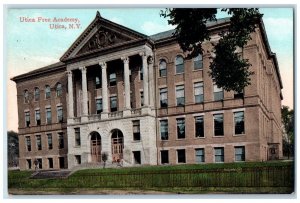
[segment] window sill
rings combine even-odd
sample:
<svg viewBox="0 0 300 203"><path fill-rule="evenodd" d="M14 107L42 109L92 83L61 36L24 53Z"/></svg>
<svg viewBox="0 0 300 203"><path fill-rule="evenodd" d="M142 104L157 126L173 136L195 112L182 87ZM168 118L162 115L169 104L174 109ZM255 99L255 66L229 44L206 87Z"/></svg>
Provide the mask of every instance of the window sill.
<svg viewBox="0 0 300 203"><path fill-rule="evenodd" d="M181 141L187 139L185 138L176 138L176 141Z"/></svg>
<svg viewBox="0 0 300 203"><path fill-rule="evenodd" d="M195 135L195 139L205 139L205 137L196 137Z"/></svg>
<svg viewBox="0 0 300 203"><path fill-rule="evenodd" d="M183 75L185 73L183 72L181 73L175 73L175 75Z"/></svg>
<svg viewBox="0 0 300 203"><path fill-rule="evenodd" d="M202 69L193 69L192 71L194 72L203 71L203 67Z"/></svg>
<svg viewBox="0 0 300 203"><path fill-rule="evenodd" d="M245 134L233 134L233 137L237 137L244 136L247 134L243 133Z"/></svg>
<svg viewBox="0 0 300 203"><path fill-rule="evenodd" d="M167 78L167 76L160 76L157 78Z"/></svg>
<svg viewBox="0 0 300 203"><path fill-rule="evenodd" d="M140 140L133 140L132 143L140 143L142 141Z"/></svg>
<svg viewBox="0 0 300 203"><path fill-rule="evenodd" d="M216 136L214 134L213 139L215 137L216 138L220 138L218 137L223 138L224 138L224 135L220 135Z"/></svg>
<svg viewBox="0 0 300 203"><path fill-rule="evenodd" d="M74 148L81 148L81 145L75 145Z"/></svg>

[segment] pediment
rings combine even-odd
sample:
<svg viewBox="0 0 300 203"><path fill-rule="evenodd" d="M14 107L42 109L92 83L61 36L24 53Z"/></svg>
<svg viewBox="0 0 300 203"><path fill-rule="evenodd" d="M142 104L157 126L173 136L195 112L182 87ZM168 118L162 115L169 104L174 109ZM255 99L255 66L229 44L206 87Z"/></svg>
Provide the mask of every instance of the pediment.
<svg viewBox="0 0 300 203"><path fill-rule="evenodd" d="M104 27L100 26L100 27L96 32L82 47L78 52L76 55L79 55L91 52L105 48L107 48L111 46L115 46L119 44L127 42L133 40L135 40L135 38L129 36L121 33L118 33L114 31Z"/></svg>
<svg viewBox="0 0 300 203"><path fill-rule="evenodd" d="M93 21L77 39L59 60L64 61L99 51L112 47L117 47L130 42L133 41L146 38L147 36L132 30L123 26L110 21L103 18L97 13L96 17Z"/></svg>

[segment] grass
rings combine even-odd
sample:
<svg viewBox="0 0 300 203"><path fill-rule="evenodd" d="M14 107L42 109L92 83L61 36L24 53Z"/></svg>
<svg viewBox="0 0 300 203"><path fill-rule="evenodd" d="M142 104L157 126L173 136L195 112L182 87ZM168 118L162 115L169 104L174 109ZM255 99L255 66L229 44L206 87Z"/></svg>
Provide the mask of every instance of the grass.
<svg viewBox="0 0 300 203"><path fill-rule="evenodd" d="M176 193L190 193L188 194L214 193L289 193L293 192L293 162L280 162L249 163L200 164L196 165L157 166L152 166L108 169L89 169L77 171L65 179L29 179L32 172L24 171L9 171L8 180L8 186L12 189L18 189L30 192L45 191L54 191L66 193L71 193L80 189L84 190L99 191L99 189L122 190L126 188L134 190L149 190Z"/></svg>

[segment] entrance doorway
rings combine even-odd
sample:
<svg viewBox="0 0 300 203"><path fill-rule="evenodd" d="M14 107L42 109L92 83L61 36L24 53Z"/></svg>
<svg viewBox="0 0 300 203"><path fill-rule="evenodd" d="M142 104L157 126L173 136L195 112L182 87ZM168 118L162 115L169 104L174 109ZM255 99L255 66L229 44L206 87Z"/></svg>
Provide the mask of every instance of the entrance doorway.
<svg viewBox="0 0 300 203"><path fill-rule="evenodd" d="M123 134L120 130L116 129L112 131L112 161L115 162L119 162L122 158L123 160L123 153L124 143Z"/></svg>
<svg viewBox="0 0 300 203"><path fill-rule="evenodd" d="M91 158L92 162L101 162L101 137L99 133L97 132L91 132Z"/></svg>

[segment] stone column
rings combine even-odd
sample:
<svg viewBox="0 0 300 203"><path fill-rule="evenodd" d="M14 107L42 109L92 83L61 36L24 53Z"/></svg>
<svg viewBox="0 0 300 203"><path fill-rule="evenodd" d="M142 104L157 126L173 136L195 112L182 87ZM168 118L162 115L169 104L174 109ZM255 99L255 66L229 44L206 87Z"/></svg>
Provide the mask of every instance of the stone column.
<svg viewBox="0 0 300 203"><path fill-rule="evenodd" d="M149 98L148 89L149 91L148 82L149 78L148 77L148 72L147 55L143 52L139 54L141 55L139 56L142 56L143 73L143 86L144 102L144 107L148 107L149 103Z"/></svg>
<svg viewBox="0 0 300 203"><path fill-rule="evenodd" d="M73 84L72 71L67 71L68 79L68 119L72 119L74 116L73 98Z"/></svg>
<svg viewBox="0 0 300 203"><path fill-rule="evenodd" d="M101 118L108 118L108 93L107 89L108 91L107 80L107 66L106 62L100 62L99 65L101 66L102 72L102 98L103 112L101 114Z"/></svg>
<svg viewBox="0 0 300 203"><path fill-rule="evenodd" d="M86 69L87 68L83 67L78 68L81 70L82 74L82 118L83 116L82 121L87 121L88 111L88 104L87 87L86 73Z"/></svg>
<svg viewBox="0 0 300 203"><path fill-rule="evenodd" d="M124 66L124 78L125 94L125 110L129 110L131 108L130 105L130 88L129 71L129 58L127 57L122 57L121 59L123 60Z"/></svg>
<svg viewBox="0 0 300 203"><path fill-rule="evenodd" d="M150 56L148 61L149 71L149 105L152 107L154 107L154 78L153 73L154 75L153 64L153 58L154 57Z"/></svg>

